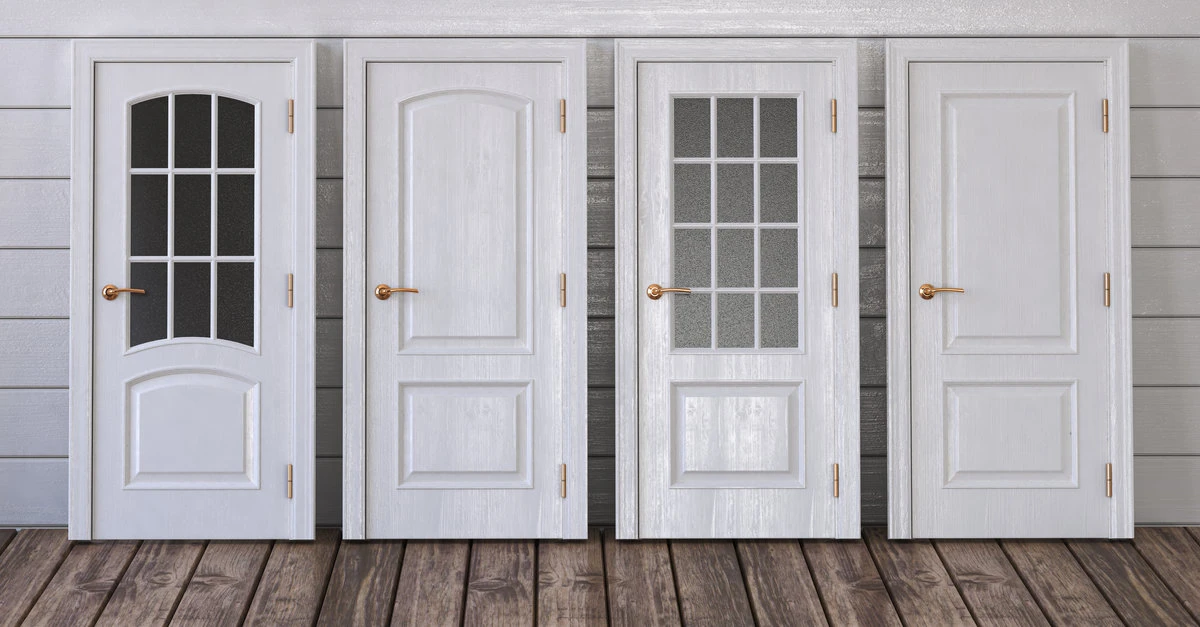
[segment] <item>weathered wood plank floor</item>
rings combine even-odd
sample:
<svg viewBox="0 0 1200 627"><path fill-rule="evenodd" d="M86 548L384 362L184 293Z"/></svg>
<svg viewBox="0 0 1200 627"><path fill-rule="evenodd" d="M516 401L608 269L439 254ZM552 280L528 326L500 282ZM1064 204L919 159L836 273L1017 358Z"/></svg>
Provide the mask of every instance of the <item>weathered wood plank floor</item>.
<svg viewBox="0 0 1200 627"><path fill-rule="evenodd" d="M592 530L588 542L478 541L342 542L337 530L319 530L316 542L67 542L65 530L0 530L0 626L27 625L583 625L1198 625L1200 611L1200 528L1140 528L1134 541L888 541L883 529L866 529L862 541L675 541L617 542L610 530Z"/></svg>

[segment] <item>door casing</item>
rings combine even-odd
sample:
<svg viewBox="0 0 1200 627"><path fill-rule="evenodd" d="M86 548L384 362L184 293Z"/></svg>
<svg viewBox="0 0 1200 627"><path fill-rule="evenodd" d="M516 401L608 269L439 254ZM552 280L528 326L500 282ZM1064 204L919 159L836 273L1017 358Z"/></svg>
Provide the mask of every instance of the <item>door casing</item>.
<svg viewBox="0 0 1200 627"><path fill-rule="evenodd" d="M93 305L99 294L93 280L94 79L96 63L183 62L270 63L291 64L293 74L295 170L291 173L295 197L294 308L296 334L293 379L297 393L292 417L293 499L291 539L313 539L315 531L315 446L314 442L315 370L315 261L314 174L315 118L314 43L310 40L79 40L74 42L73 79L71 269L69 400L70 404L69 447L69 539L85 541L92 539L92 503Z"/></svg>
<svg viewBox="0 0 1200 627"><path fill-rule="evenodd" d="M860 532L859 358L858 339L858 231L857 46L852 40L782 39L618 39L615 44L616 168L616 532L619 539L639 539L638 306L644 287L638 283L638 64L645 62L831 62L834 72L832 90L838 101L838 139L834 146L833 183L835 232L850 234L856 244L847 246L835 241L833 257L840 276L839 305L834 311L835 325L845 331L834 334L833 358L838 367L838 383L831 392L838 410L833 419L838 426L837 446L830 456L840 464L840 495L836 502L836 538L859 538Z"/></svg>
<svg viewBox="0 0 1200 627"><path fill-rule="evenodd" d="M923 62L1092 62L1104 64L1109 93L1110 139L1107 143L1108 249L1112 288L1109 342L1112 365L1110 454L1113 466L1111 538L1133 537L1133 485L1131 339L1131 278L1128 45L1125 39L892 39L886 43L887 133L887 304L888 526L890 539L913 538L910 337L910 306L916 285L910 285L909 128L909 64Z"/></svg>

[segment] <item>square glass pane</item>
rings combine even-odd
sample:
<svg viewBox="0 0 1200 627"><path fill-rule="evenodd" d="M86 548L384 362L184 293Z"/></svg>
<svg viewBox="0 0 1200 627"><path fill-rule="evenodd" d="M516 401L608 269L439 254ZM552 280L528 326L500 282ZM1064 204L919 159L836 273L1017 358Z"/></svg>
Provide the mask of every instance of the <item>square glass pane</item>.
<svg viewBox="0 0 1200 627"><path fill-rule="evenodd" d="M754 164L717 164L717 222L735 222L748 223L753 222Z"/></svg>
<svg viewBox="0 0 1200 627"><path fill-rule="evenodd" d="M717 348L754 348L754 332L755 306L753 294L718 294L717 325Z"/></svg>
<svg viewBox="0 0 1200 627"><path fill-rule="evenodd" d="M760 165L760 222L779 222L794 223L798 221L798 196L797 165L792 163L782 164L771 164L765 163Z"/></svg>
<svg viewBox="0 0 1200 627"><path fill-rule="evenodd" d="M130 287L146 290L144 294L125 294L118 298L118 302L124 298L128 298L129 308L129 334L131 347L150 342L167 338L167 263L130 263Z"/></svg>
<svg viewBox="0 0 1200 627"><path fill-rule="evenodd" d="M709 229L674 229L674 270L671 282L673 287L704 288L711 287L711 237Z"/></svg>
<svg viewBox="0 0 1200 627"><path fill-rule="evenodd" d="M753 110L754 102L752 98L717 98L717 157L754 157L754 129Z"/></svg>
<svg viewBox="0 0 1200 627"><path fill-rule="evenodd" d="M246 262L218 262L217 291L217 338L253 346L255 339L255 313L254 304L255 296L254 263Z"/></svg>
<svg viewBox="0 0 1200 627"><path fill-rule="evenodd" d="M760 287L797 287L799 271L798 265L797 246L798 230L794 229L764 229L760 231Z"/></svg>
<svg viewBox="0 0 1200 627"><path fill-rule="evenodd" d="M707 293L697 294L672 294L665 296L663 300L669 300L673 311L674 335L674 342L675 348L711 348L711 295Z"/></svg>
<svg viewBox="0 0 1200 627"><path fill-rule="evenodd" d="M797 157L797 102L795 98L761 98L759 115L760 127L760 157Z"/></svg>
<svg viewBox="0 0 1200 627"><path fill-rule="evenodd" d="M208 95L183 94L175 96L175 148L174 155L176 168L208 168L212 166L211 151L212 136L211 132L212 122L212 96Z"/></svg>
<svg viewBox="0 0 1200 627"><path fill-rule="evenodd" d="M211 292L210 272L211 268L209 263L178 263L174 263L174 307L173 311L174 321L174 337L196 337L209 338L211 334L210 322Z"/></svg>
<svg viewBox="0 0 1200 627"><path fill-rule="evenodd" d="M717 263L718 287L754 287L754 231L750 229L718 229L717 234Z"/></svg>
<svg viewBox="0 0 1200 627"><path fill-rule="evenodd" d="M711 219L711 166L707 164L675 164L674 169L674 214L676 223L708 223Z"/></svg>
<svg viewBox="0 0 1200 627"><path fill-rule="evenodd" d="M176 175L174 193L174 254L178 256L211 255L211 175L203 175Z"/></svg>
<svg viewBox="0 0 1200 627"><path fill-rule="evenodd" d="M217 234L218 238L217 254L222 255L254 256L255 220L255 179L254 175L219 175L217 178L218 192L217 204L218 222Z"/></svg>
<svg viewBox="0 0 1200 627"><path fill-rule="evenodd" d="M761 347L766 348L795 348L799 347L798 338L798 296L794 294L783 294L765 293L760 295L760 319Z"/></svg>
<svg viewBox="0 0 1200 627"><path fill-rule="evenodd" d="M164 96L133 104L131 108L130 133L131 166L135 168L166 168L168 164L168 97Z"/></svg>
<svg viewBox="0 0 1200 627"><path fill-rule="evenodd" d="M708 157L710 153L711 131L710 99L706 98L675 98L674 103L674 156L678 158L699 157Z"/></svg>
<svg viewBox="0 0 1200 627"><path fill-rule="evenodd" d="M130 254L136 256L165 256L167 252L168 204L167 175L131 175L130 184Z"/></svg>
<svg viewBox="0 0 1200 627"><path fill-rule="evenodd" d="M226 97L218 97L218 168L255 168L255 108L253 104Z"/></svg>

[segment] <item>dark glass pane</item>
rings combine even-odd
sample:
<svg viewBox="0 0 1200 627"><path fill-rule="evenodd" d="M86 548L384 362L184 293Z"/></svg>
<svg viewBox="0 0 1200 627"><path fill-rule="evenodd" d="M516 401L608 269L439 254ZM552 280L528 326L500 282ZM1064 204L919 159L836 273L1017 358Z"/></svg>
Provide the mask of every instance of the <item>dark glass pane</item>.
<svg viewBox="0 0 1200 627"><path fill-rule="evenodd" d="M675 348L711 348L711 295L706 293L699 294L673 294L663 299L670 299L670 305L673 309Z"/></svg>
<svg viewBox="0 0 1200 627"><path fill-rule="evenodd" d="M797 165L790 163L784 164L760 164L760 222L796 222L798 213L798 194Z"/></svg>
<svg viewBox="0 0 1200 627"><path fill-rule="evenodd" d="M183 94L175 96L175 168L211 168L211 155L212 97L208 95Z"/></svg>
<svg viewBox="0 0 1200 627"><path fill-rule="evenodd" d="M218 255L227 255L250 256L254 254L255 219L254 202L254 190L255 177L251 175L218 175Z"/></svg>
<svg viewBox="0 0 1200 627"><path fill-rule="evenodd" d="M178 256L199 255L210 255L211 223L211 176L206 175L176 175L174 194L174 254Z"/></svg>
<svg viewBox="0 0 1200 627"><path fill-rule="evenodd" d="M163 256L167 255L167 211L168 199L166 175L131 175L130 204L130 253L135 256L145 256L150 255Z"/></svg>
<svg viewBox="0 0 1200 627"><path fill-rule="evenodd" d="M254 263L245 262L239 263L218 263L217 292L217 334L218 338L253 346L255 338L255 304Z"/></svg>
<svg viewBox="0 0 1200 627"><path fill-rule="evenodd" d="M210 274L211 268L209 263L178 263L174 264L174 337L198 337L209 338L211 334L210 322L211 292Z"/></svg>
<svg viewBox="0 0 1200 627"><path fill-rule="evenodd" d="M754 332L755 306L753 294L718 294L717 327L717 348L754 348Z"/></svg>
<svg viewBox="0 0 1200 627"><path fill-rule="evenodd" d="M717 234L717 253L718 287L754 287L754 231L750 229L718 229Z"/></svg>
<svg viewBox="0 0 1200 627"><path fill-rule="evenodd" d="M709 222L711 218L711 166L707 164L675 164L674 169L674 214L676 223L684 223Z"/></svg>
<svg viewBox="0 0 1200 627"><path fill-rule="evenodd" d="M717 169L717 222L740 222L747 223L753 221L753 212L754 168L753 164L718 164Z"/></svg>
<svg viewBox="0 0 1200 627"><path fill-rule="evenodd" d="M795 98L761 98L760 103L760 157L797 157L797 104Z"/></svg>
<svg viewBox="0 0 1200 627"><path fill-rule="evenodd" d="M167 158L168 148L168 97L164 96L132 105L130 122L131 144L131 166L135 168L164 168L168 166Z"/></svg>
<svg viewBox="0 0 1200 627"><path fill-rule="evenodd" d="M760 295L761 303L760 320L761 342L763 348L798 348L798 296L794 294L778 294L768 293Z"/></svg>
<svg viewBox="0 0 1200 627"><path fill-rule="evenodd" d="M675 157L708 157L710 153L710 100L706 98L675 98L674 103L674 145Z"/></svg>
<svg viewBox="0 0 1200 627"><path fill-rule="evenodd" d="M798 233L796 229L762 229L760 233L760 287L798 287Z"/></svg>
<svg viewBox="0 0 1200 627"><path fill-rule="evenodd" d="M128 298L130 310L130 347L167 338L167 263L131 263L130 268L130 287L145 290L146 294L123 294L117 299Z"/></svg>
<svg viewBox="0 0 1200 627"><path fill-rule="evenodd" d="M675 287L702 288L711 287L711 240L710 231L706 229L674 229L674 263L673 282Z"/></svg>
<svg viewBox="0 0 1200 627"><path fill-rule="evenodd" d="M753 98L717 98L717 157L754 157L753 111Z"/></svg>
<svg viewBox="0 0 1200 627"><path fill-rule="evenodd" d="M255 168L255 126L254 105L233 98L218 97L218 168Z"/></svg>

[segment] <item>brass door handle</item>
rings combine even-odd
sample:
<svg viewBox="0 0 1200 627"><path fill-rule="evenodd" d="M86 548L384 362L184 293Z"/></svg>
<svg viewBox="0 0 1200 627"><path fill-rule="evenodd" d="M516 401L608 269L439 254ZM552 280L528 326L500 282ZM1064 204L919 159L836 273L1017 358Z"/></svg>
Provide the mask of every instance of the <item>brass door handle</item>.
<svg viewBox="0 0 1200 627"><path fill-rule="evenodd" d="M646 290L646 293L649 298L653 300L657 300L661 298L664 293L672 293L691 294L691 288L665 288L660 285L655 283L648 286Z"/></svg>
<svg viewBox="0 0 1200 627"><path fill-rule="evenodd" d="M144 289L132 288L119 288L111 283L103 287L101 293L104 299L111 301L116 299L120 293L142 294L146 293Z"/></svg>
<svg viewBox="0 0 1200 627"><path fill-rule="evenodd" d="M923 299L928 300L932 299L936 294L940 292L965 293L965 290L961 288L937 288L929 284L924 284L919 287L919 294Z"/></svg>
<svg viewBox="0 0 1200 627"><path fill-rule="evenodd" d="M385 284L380 284L373 290L376 297L381 300L388 300L393 293L418 293L417 288L392 288Z"/></svg>

